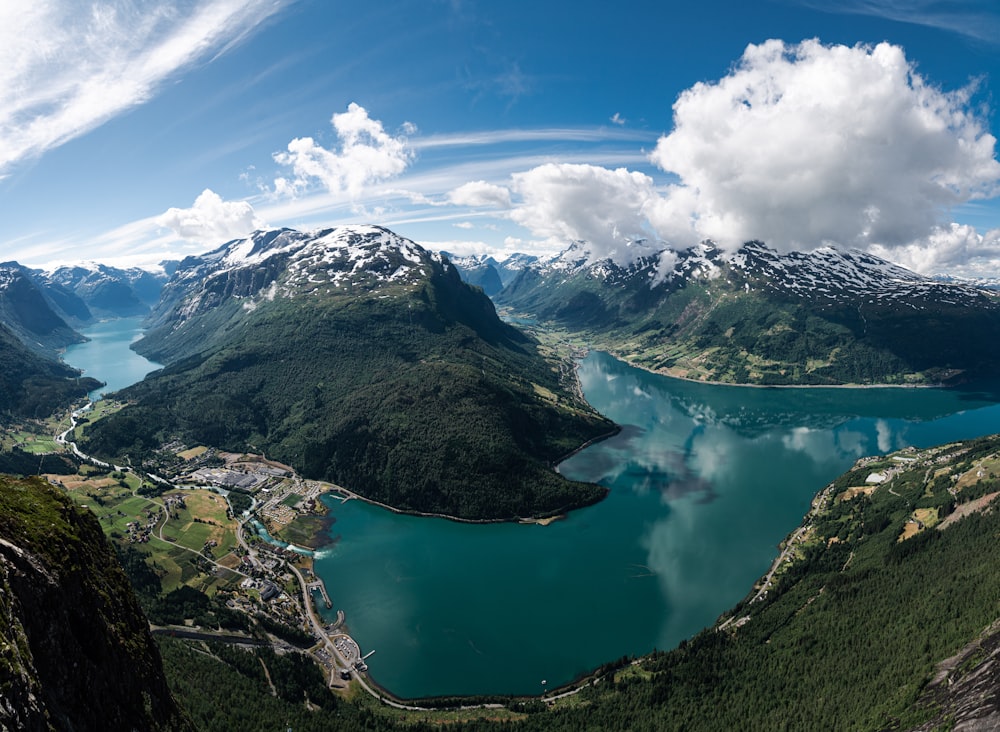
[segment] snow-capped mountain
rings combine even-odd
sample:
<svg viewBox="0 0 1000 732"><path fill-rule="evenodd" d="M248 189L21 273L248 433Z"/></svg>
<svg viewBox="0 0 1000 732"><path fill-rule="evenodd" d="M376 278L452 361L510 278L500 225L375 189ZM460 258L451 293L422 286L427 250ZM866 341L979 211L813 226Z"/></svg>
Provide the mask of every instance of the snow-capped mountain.
<svg viewBox="0 0 1000 732"><path fill-rule="evenodd" d="M1000 303L982 283L949 278L924 276L866 252L823 247L809 252L780 253L759 242L748 242L735 253L728 255L708 240L681 252L664 251L655 256L640 257L627 266L620 266L608 258L593 262L576 243L559 254L537 260L529 268L533 273L548 278L559 274L563 278L583 276L617 285L642 282L652 289L662 286L671 289L691 281L709 281L724 275L731 281L777 294L820 300L849 302L866 296L888 300L924 300L955 304L964 301L973 306L989 306Z"/></svg>
<svg viewBox="0 0 1000 732"><path fill-rule="evenodd" d="M924 276L868 253L856 250L840 250L825 246L807 253L779 254L757 241L744 246L730 260L734 270L742 272L749 283L785 295L831 301L852 302L865 297L889 303L902 303L912 308L921 309L941 304L993 308L1000 306L1000 299L983 288L968 283L948 282Z"/></svg>
<svg viewBox="0 0 1000 732"><path fill-rule="evenodd" d="M984 289L995 290L1000 290L1000 278L992 277L963 277L947 274L940 273L933 275L932 279L942 282L952 284L959 284L968 285Z"/></svg>
<svg viewBox="0 0 1000 732"><path fill-rule="evenodd" d="M502 519L547 513L597 500L606 492L597 486L570 483L551 471L551 463L580 444L610 429L610 424L587 408L542 355L533 340L499 319L492 303L480 289L467 286L447 259L385 229L373 226L355 226L305 233L285 229L257 233L183 262L165 288L146 335L134 348L167 365L127 391L136 405L94 425L95 451L139 447L133 459L140 460L143 447L177 439L239 450L250 444L310 477L329 480L399 508L481 519Z"/></svg>
<svg viewBox="0 0 1000 732"><path fill-rule="evenodd" d="M1000 365L1000 347L981 341L988 332L1000 337L1000 294L982 288L928 278L864 252L823 248L807 253L782 254L754 241L728 256L708 241L681 252L666 251L620 266L609 259L593 262L577 244L528 268L495 299L513 309L587 334L609 349L622 353L645 366L695 378L756 383L858 383L937 380L961 373L984 373Z"/></svg>
<svg viewBox="0 0 1000 732"><path fill-rule="evenodd" d="M187 258L179 264L171 280L164 286L160 300L151 317L153 328L168 322L176 329L188 319L227 303L239 302L243 310L252 311L262 302L313 296L353 295L393 286L403 288L418 286L434 273L453 269L445 259L386 229L376 226L348 226L307 233L286 229L259 231L246 238L231 241L204 255Z"/></svg>
<svg viewBox="0 0 1000 732"><path fill-rule="evenodd" d="M491 255L481 255L459 256L444 251L440 253L447 258L457 269L463 281L482 288L487 296L493 296L503 289L504 284L499 271L499 264Z"/></svg>
<svg viewBox="0 0 1000 732"><path fill-rule="evenodd" d="M80 322L86 322L93 318L116 317L128 317L147 314L157 302L163 285L169 279L165 271L153 272L138 268L122 269L92 262L69 266L63 266L47 272L37 271L33 273L37 282L43 286L68 316Z"/></svg>
<svg viewBox="0 0 1000 732"><path fill-rule="evenodd" d="M70 344L85 340L63 318L51 297L36 283L31 270L15 262L0 263L0 322L7 326L24 344L33 350L51 356L58 350Z"/></svg>

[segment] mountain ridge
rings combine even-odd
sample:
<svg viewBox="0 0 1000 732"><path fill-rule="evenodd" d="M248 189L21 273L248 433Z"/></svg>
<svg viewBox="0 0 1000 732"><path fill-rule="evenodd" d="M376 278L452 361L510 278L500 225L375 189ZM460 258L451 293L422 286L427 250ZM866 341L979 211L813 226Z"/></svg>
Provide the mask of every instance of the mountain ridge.
<svg viewBox="0 0 1000 732"><path fill-rule="evenodd" d="M797 384L927 384L984 373L1000 359L994 337L1000 337L1000 297L990 290L929 279L865 252L821 248L808 253L779 254L759 242L749 242L729 257L708 241L679 253L667 251L637 258L626 266L589 257L584 245L573 245L560 254L532 265L495 297L497 304L557 325L648 369L697 380L768 385Z"/></svg>
<svg viewBox="0 0 1000 732"><path fill-rule="evenodd" d="M0 727L23 730L189 730L193 727L169 692L160 657L146 620L122 570L95 517L85 509L76 508L68 498L39 478L19 480L0 475L0 609L5 621L0 628Z"/></svg>
<svg viewBox="0 0 1000 732"><path fill-rule="evenodd" d="M89 428L88 449L100 451L128 450L136 462L148 459L169 432L179 433L183 439L244 451L252 444L310 477L325 479L398 509L476 519L507 520L536 515L550 515L601 499L606 489L566 481L550 465L588 440L613 429L569 388L570 374L539 353L539 343L499 319L491 302L481 291L464 284L450 261L378 226L352 226L306 233L285 229L257 233L181 263L150 317L151 328L134 349L167 365L122 394L138 403Z"/></svg>

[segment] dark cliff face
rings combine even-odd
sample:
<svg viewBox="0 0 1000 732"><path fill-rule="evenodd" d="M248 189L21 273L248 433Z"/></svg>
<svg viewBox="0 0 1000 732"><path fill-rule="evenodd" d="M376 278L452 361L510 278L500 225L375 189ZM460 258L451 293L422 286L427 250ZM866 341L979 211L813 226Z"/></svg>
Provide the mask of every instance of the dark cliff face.
<svg viewBox="0 0 1000 732"><path fill-rule="evenodd" d="M21 480L0 475L0 730L189 730L192 726L169 693L159 654L146 621L125 576L92 513L74 506L68 498L38 478Z"/></svg>

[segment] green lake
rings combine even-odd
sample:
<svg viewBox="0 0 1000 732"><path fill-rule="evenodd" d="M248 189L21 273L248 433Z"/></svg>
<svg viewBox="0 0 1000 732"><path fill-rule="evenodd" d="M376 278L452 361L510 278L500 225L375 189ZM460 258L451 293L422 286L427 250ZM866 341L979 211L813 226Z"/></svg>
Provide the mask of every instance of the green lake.
<svg viewBox="0 0 1000 732"><path fill-rule="evenodd" d="M67 347L62 359L76 368L83 370L84 374L105 382L105 386L92 391L89 396L96 401L102 393L109 393L143 380L146 374L161 366L133 352L128 346L142 335L142 316L102 321L81 332L89 341Z"/></svg>
<svg viewBox="0 0 1000 732"><path fill-rule="evenodd" d="M322 552L316 566L363 652L377 651L368 661L373 680L400 697L463 694L540 693L615 658L671 648L709 624L746 595L777 555L777 544L798 525L815 493L863 456L983 435L1000 430L1000 408L996 392L928 389L767 389L696 384L649 373L595 352L580 364L579 373L586 397L594 407L623 426L621 433L574 456L559 467L566 476L603 483L611 489L608 499L547 527L509 524L475 525L398 515L355 501L332 500L334 545Z"/></svg>
<svg viewBox="0 0 1000 732"><path fill-rule="evenodd" d="M704 385L667 378L639 370L595 352L579 364L579 375L588 401L623 427L619 435L582 451L559 466L564 475L607 485L609 498L547 527L509 524L475 525L398 515L357 501L342 502L328 496L334 518L331 546L320 553L316 567L363 652L377 651L368 661L373 679L398 696L510 693L538 694L613 659L672 647L715 621L719 614L743 598L776 556L778 543L799 524L813 495L860 457L910 446L926 446L1000 431L1000 397L995 390L881 389L767 389ZM102 323L84 332L92 340L66 349L65 361L108 383L100 392L126 387L157 366L127 348L141 334L139 318Z"/></svg>

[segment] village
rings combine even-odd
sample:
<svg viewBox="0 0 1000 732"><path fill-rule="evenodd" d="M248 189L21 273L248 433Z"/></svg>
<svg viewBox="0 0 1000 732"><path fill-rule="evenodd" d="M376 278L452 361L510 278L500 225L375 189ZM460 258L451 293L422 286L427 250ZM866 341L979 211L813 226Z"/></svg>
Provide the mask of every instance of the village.
<svg viewBox="0 0 1000 732"><path fill-rule="evenodd" d="M276 651L305 650L324 668L331 687L344 689L343 682L355 677L371 694L378 695L360 676L368 668L359 646L344 630L344 612L338 611L332 622L322 616L334 608L323 579L313 572L313 551L308 547L322 531L326 508L319 498L325 493L337 493L342 501L355 496L333 484L301 479L292 468L252 453L232 453L198 446L191 448L176 443L164 447L177 458L161 462L156 471L143 474L123 466L109 465L79 452L67 429L59 438L84 462L77 476L51 475L45 476L94 511L106 532L117 541L142 546L162 573L162 592L166 594L185 585L223 601L226 608L246 616L267 632ZM198 636L236 643L256 641L241 633L196 627L190 619L183 629L155 628L156 632L198 632ZM284 540L288 534L299 543Z"/></svg>
<svg viewBox="0 0 1000 732"><path fill-rule="evenodd" d="M240 523L234 553L241 558L237 570L246 576L239 584L242 594L231 593L226 606L252 616L264 612L277 622L309 634L315 644L309 651L327 671L331 686L337 686L336 682L350 679L352 671L359 673L367 672L366 656L362 656L359 645L343 631L344 614L339 610L335 622L324 622L319 606L329 611L333 604L323 580L313 572L313 551L278 538L297 522L313 520L312 531L316 532L316 519L327 511L319 499L322 494L330 492L344 493L343 501L352 496L333 484L301 479L291 467L253 454L238 454L197 448L179 454L192 456L166 477L177 487L185 489L210 487L231 499L235 495L250 496L251 508L236 515L236 508L230 499L230 514Z"/></svg>

